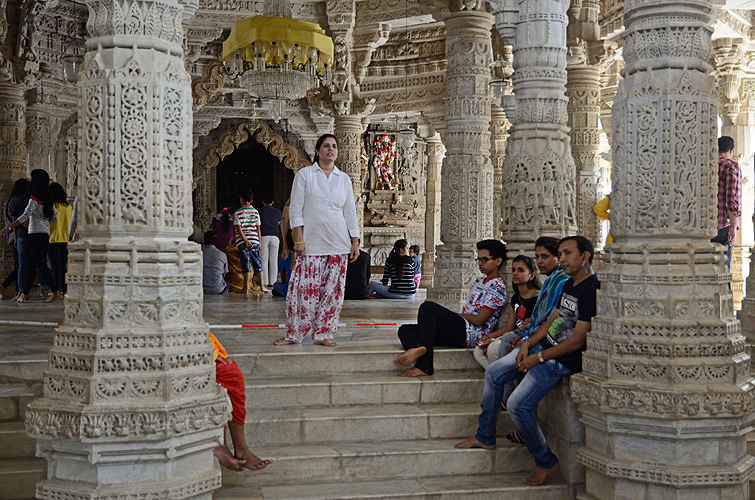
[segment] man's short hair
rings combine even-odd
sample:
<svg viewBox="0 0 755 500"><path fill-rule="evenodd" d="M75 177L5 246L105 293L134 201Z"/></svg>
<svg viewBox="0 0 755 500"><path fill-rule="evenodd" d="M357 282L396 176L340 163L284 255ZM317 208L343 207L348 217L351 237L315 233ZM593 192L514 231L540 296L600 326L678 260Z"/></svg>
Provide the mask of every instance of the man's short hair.
<svg viewBox="0 0 755 500"><path fill-rule="evenodd" d="M217 241L218 236L216 232L212 230L210 230L204 233L204 244L207 245L214 245Z"/></svg>
<svg viewBox="0 0 755 500"><path fill-rule="evenodd" d="M486 239L476 243L477 250L488 250L488 251L493 259L500 258L505 262L506 258L507 250L505 246L501 241L494 239Z"/></svg>
<svg viewBox="0 0 755 500"><path fill-rule="evenodd" d="M589 252L589 258L588 262L592 264L594 252L594 248L592 242L588 239L582 236L568 236L562 239L561 238L559 245L564 242L572 240L576 242L578 250L580 255L585 252Z"/></svg>
<svg viewBox="0 0 755 500"><path fill-rule="evenodd" d="M718 149L719 153L725 153L730 151L734 149L735 144L733 138L729 136L722 136L718 138Z"/></svg>
<svg viewBox="0 0 755 500"><path fill-rule="evenodd" d="M244 201L251 202L254 200L254 191L249 188L245 188L247 189L242 189L240 193L240 196Z"/></svg>
<svg viewBox="0 0 755 500"><path fill-rule="evenodd" d="M558 256L558 249L560 242L560 240L554 237L541 236L537 239L535 244L535 248L542 247L546 249L550 254L554 256Z"/></svg>

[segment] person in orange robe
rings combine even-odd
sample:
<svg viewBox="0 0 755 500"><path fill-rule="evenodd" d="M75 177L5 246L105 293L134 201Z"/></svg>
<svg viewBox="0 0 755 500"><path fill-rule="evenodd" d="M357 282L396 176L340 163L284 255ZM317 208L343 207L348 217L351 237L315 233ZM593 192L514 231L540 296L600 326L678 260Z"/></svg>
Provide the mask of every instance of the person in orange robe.
<svg viewBox="0 0 755 500"><path fill-rule="evenodd" d="M210 332L210 341L213 346L213 358L216 364L216 382L226 389L232 404L232 419L228 425L235 453L231 453L226 440L212 452L218 459L221 465L231 470L240 471L245 469L258 470L265 468L273 460L262 460L249 450L244 435L244 427L246 414L245 405L245 385L243 375L236 363L228 357L226 350L214 335Z"/></svg>

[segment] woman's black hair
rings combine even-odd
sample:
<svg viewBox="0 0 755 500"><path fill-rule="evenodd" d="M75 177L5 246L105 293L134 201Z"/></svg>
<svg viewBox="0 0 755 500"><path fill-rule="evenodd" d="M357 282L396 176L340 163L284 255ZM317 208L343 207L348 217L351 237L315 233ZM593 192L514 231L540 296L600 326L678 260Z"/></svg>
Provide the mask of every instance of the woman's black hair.
<svg viewBox="0 0 755 500"><path fill-rule="evenodd" d="M230 215L228 207L223 207L222 212L221 221L221 225L223 229L224 233L228 231L228 227L230 220Z"/></svg>
<svg viewBox="0 0 755 500"><path fill-rule="evenodd" d="M531 289L535 289L539 290L541 286L537 272L537 268L534 260L527 256L523 255L517 255L512 261L512 265L517 262L522 262L529 269L532 274L532 278L527 282L527 288ZM512 289L516 289L512 282Z"/></svg>
<svg viewBox="0 0 755 500"><path fill-rule="evenodd" d="M398 239L394 244L393 248L390 252L386 260L386 264L394 265L397 271L397 279L402 279L403 275L403 266L401 265L402 257L407 257L400 255L400 250L406 248L408 245L408 241L404 239Z"/></svg>
<svg viewBox="0 0 755 500"><path fill-rule="evenodd" d="M45 219L50 220L53 218L54 212L53 204L49 189L49 175L45 170L39 169L34 169L31 173L31 182L32 188L31 195L35 197L39 201L42 206Z"/></svg>
<svg viewBox="0 0 755 500"><path fill-rule="evenodd" d="M314 162L319 162L319 156L317 152L321 147L324 141L328 138L332 138L336 141L336 146L338 146L338 141L336 137L332 134L324 134L320 136L316 142L315 149L316 151L314 157Z"/></svg>
<svg viewBox="0 0 755 500"><path fill-rule="evenodd" d="M5 206L5 212L9 214L11 202L14 197L25 195L30 187L30 182L24 178L20 178L15 181L10 197L7 200Z"/></svg>
<svg viewBox="0 0 755 500"><path fill-rule="evenodd" d="M61 203L67 205L67 196L63 186L58 183L50 183L49 190L51 198L54 203Z"/></svg>

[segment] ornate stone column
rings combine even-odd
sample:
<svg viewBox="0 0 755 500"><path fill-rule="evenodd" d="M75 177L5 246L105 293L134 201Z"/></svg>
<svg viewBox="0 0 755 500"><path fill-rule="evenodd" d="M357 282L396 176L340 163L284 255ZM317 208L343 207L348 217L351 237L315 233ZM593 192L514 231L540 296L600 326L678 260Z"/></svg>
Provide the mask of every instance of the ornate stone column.
<svg viewBox="0 0 755 500"><path fill-rule="evenodd" d="M592 210L593 206L599 199L598 188L600 177L599 149L600 143L599 121L600 113L600 70L595 66L587 64L587 55L582 47L576 46L570 48L569 62L567 69L567 90L569 118L568 125L571 129L571 149L577 172L577 197L578 233L590 239L596 246L600 240L601 225L599 220Z"/></svg>
<svg viewBox="0 0 755 500"><path fill-rule="evenodd" d="M26 429L37 441L37 454L48 460L48 477L37 485L37 498L144 498L211 499L213 491L221 485L220 469L211 452L223 440L223 428L231 414L225 393L214 381L215 370L206 322L202 321L202 258L199 246L186 240L192 230L191 183L191 107L190 80L183 63L182 4L175 0L142 0L138 5L115 0L87 0L90 14L85 68L80 78L79 116L81 161L79 197L79 241L70 245L68 285L64 323L56 331L43 384L43 397L33 403L26 414Z"/></svg>
<svg viewBox="0 0 755 500"><path fill-rule="evenodd" d="M427 288L433 288L435 269L436 246L440 243L441 199L441 170L445 148L441 142L439 134L425 138L427 159L426 199L425 220L425 248L422 257L422 275L421 286Z"/></svg>
<svg viewBox="0 0 755 500"><path fill-rule="evenodd" d="M490 125L491 137L491 159L493 167L493 237L497 239L503 240L502 225L503 223L501 198L503 189L503 172L506 146L510 124L504 112L501 107L494 104L491 108L491 121Z"/></svg>
<svg viewBox="0 0 755 500"><path fill-rule="evenodd" d="M337 166L351 177L357 212L357 217L361 236L363 232L364 204L362 197L362 164L360 142L362 131L362 118L358 115L344 115L335 113L334 133L338 142L339 150Z"/></svg>
<svg viewBox="0 0 755 500"><path fill-rule="evenodd" d="M441 237L443 244L438 251L435 266L434 288L429 291L429 296L434 300L456 305L466 299L469 285L479 273L474 261L476 254L474 244L481 239L493 237L493 169L490 159L490 97L488 88L492 55L490 31L494 16L484 11L485 2L475 2L451 2L452 8L443 12L447 33L446 45L447 69L446 127L443 137L447 151L443 165L443 175L441 180L442 200Z"/></svg>
<svg viewBox="0 0 755 500"><path fill-rule="evenodd" d="M586 489L579 500L626 498L692 499L749 499L747 481L755 465L755 459L747 454L746 433L751 429L755 406L749 356L734 313L722 251L708 240L715 231L716 197L716 119L718 111L711 61L711 1L632 0L625 3L624 57L627 64L614 106L614 186L612 198L612 229L617 241L609 247L600 271L601 289L598 295L598 313L588 337L582 373L571 377L572 396L578 403L586 429L586 444L576 456L586 468Z"/></svg>
<svg viewBox="0 0 755 500"><path fill-rule="evenodd" d="M515 100L506 112L512 124L504 162L502 207L503 213L503 236L513 253L531 252L536 238L545 235L559 237L576 232L576 168L572 157L567 125L567 110L568 100L565 94L566 74L566 29L568 22L566 12L569 2L565 0L520 0L513 44L514 66L513 80ZM510 25L499 22L499 32L511 31Z"/></svg>
<svg viewBox="0 0 755 500"><path fill-rule="evenodd" d="M30 92L36 95L34 99L39 101L27 105L26 120L27 154L28 156L26 176L34 169L43 169L51 175L51 182L57 182L55 159L55 149L63 118L59 113L53 112L49 103L44 103L40 87Z"/></svg>
<svg viewBox="0 0 755 500"><path fill-rule="evenodd" d="M0 200L6 200L10 193L14 182L19 178L26 176L25 162L26 154L26 122L24 92L24 87L15 79L11 65L0 53ZM0 244L0 275L5 276L14 268L14 256L8 244ZM0 220L5 220L5 203L0 201Z"/></svg>

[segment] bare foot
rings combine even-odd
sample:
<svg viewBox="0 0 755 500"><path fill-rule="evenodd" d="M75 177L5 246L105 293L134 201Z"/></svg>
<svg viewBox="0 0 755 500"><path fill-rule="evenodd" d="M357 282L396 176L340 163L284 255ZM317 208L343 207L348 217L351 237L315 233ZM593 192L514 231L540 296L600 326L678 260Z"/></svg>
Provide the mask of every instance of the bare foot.
<svg viewBox="0 0 755 500"><path fill-rule="evenodd" d="M276 346L281 346L293 344L296 344L296 342L290 341L284 337L276 340L272 343Z"/></svg>
<svg viewBox="0 0 755 500"><path fill-rule="evenodd" d="M417 359L426 353L427 351L426 347L421 346L419 347L410 349L394 360L394 364L400 367L404 367L408 366Z"/></svg>
<svg viewBox="0 0 755 500"><path fill-rule="evenodd" d="M464 441L456 444L455 443L454 448L462 449L475 448L480 448L488 450L494 450L496 445L486 445L482 443L475 437L472 437Z"/></svg>
<svg viewBox="0 0 755 500"><path fill-rule="evenodd" d="M544 484L548 476L555 471L559 464L553 467L548 469L544 469L537 467L535 469L532 476L529 477L524 480L524 484L532 486L538 486Z"/></svg>
<svg viewBox="0 0 755 500"><path fill-rule="evenodd" d="M57 291L47 298L43 300L43 302L48 303L50 303L58 301L63 299L63 294L59 291Z"/></svg>
<svg viewBox="0 0 755 500"><path fill-rule="evenodd" d="M262 287L261 290L264 293L269 293L271 290L270 289L266 287Z"/></svg>
<svg viewBox="0 0 755 500"><path fill-rule="evenodd" d="M23 303L27 302L29 296L23 293L20 293L15 300L20 303Z"/></svg>
<svg viewBox="0 0 755 500"><path fill-rule="evenodd" d="M242 471L245 467L245 461L237 459L232 455L227 445L224 444L219 446L214 449L213 454L217 457L220 464L230 470L237 471Z"/></svg>
<svg viewBox="0 0 755 500"><path fill-rule="evenodd" d="M235 458L240 461L245 463L243 467L250 470L260 470L265 468L265 467L273 462L273 460L263 460L259 458L253 453L247 449L245 450L240 450L236 453Z"/></svg>
<svg viewBox="0 0 755 500"><path fill-rule="evenodd" d="M337 347L338 345L337 343L330 339L324 339L323 341L315 342L314 343L314 344L329 347Z"/></svg>
<svg viewBox="0 0 755 500"><path fill-rule="evenodd" d="M419 369L415 367L414 367L410 369L402 372L399 372L398 375L402 377L413 377L428 376L428 374Z"/></svg>

